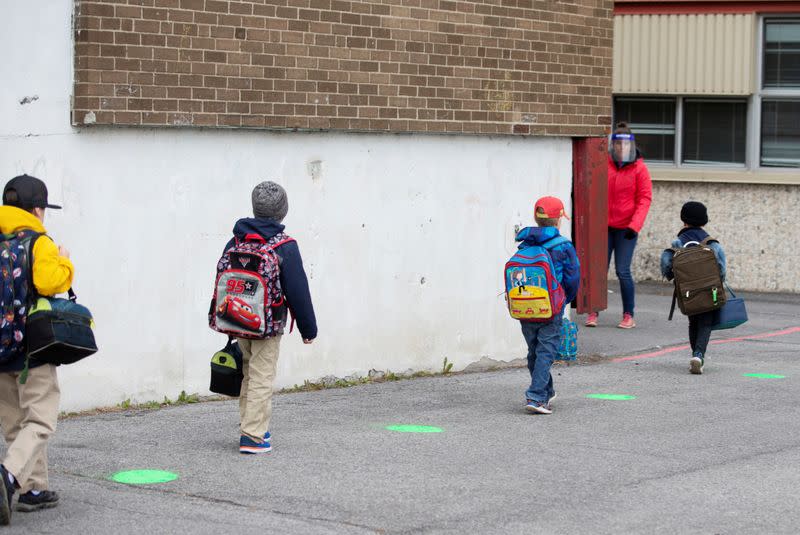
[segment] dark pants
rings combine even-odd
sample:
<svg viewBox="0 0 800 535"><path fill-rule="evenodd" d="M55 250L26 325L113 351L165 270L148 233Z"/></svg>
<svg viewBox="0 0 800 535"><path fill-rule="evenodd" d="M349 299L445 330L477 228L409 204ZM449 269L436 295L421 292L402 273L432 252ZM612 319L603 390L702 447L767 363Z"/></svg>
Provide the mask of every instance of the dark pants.
<svg viewBox="0 0 800 535"><path fill-rule="evenodd" d="M613 252L615 265L615 271L619 281L623 304L623 313L627 313L633 316L635 303L635 287L630 268L635 247L638 240L638 235L632 239L625 239L626 229L616 229L608 228L608 265L610 266L611 257Z"/></svg>
<svg viewBox="0 0 800 535"><path fill-rule="evenodd" d="M714 312L713 311L689 316L689 339L693 355L699 353L703 356L705 355L711 334L711 327L713 322Z"/></svg>
<svg viewBox="0 0 800 535"><path fill-rule="evenodd" d="M528 347L527 362L532 381L526 392L526 399L546 404L554 394L553 382L550 370L553 363L558 354L561 338L562 317L559 315L551 321L546 323L521 322L522 332Z"/></svg>

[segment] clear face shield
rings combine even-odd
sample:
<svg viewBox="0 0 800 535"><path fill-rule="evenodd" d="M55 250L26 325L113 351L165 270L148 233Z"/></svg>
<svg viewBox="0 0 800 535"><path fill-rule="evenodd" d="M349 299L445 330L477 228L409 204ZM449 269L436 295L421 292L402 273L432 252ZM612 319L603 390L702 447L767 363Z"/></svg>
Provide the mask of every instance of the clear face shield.
<svg viewBox="0 0 800 535"><path fill-rule="evenodd" d="M618 133L609 135L608 149L611 157L618 164L630 163L636 160L636 148L633 134Z"/></svg>

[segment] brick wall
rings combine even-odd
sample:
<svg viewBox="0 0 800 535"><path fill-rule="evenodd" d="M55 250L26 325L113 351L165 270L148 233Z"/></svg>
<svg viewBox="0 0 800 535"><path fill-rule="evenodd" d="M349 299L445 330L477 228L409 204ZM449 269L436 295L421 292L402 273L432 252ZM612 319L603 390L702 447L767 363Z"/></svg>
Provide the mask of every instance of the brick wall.
<svg viewBox="0 0 800 535"><path fill-rule="evenodd" d="M286 0L264 1L175 0L75 0L75 77L72 123L76 125L103 124L165 126L238 127L281 129L329 129L404 132L447 132L589 136L604 134L610 122L612 22L612 0L498 0L476 1L424 0Z"/></svg>

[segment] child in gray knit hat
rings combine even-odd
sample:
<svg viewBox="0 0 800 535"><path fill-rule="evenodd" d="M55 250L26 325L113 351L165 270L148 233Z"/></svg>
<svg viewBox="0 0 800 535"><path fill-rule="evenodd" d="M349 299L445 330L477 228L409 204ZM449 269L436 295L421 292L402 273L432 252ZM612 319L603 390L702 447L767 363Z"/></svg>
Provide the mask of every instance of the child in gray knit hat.
<svg viewBox="0 0 800 535"><path fill-rule="evenodd" d="M264 181L257 185L254 189L251 196L252 198L253 212L255 217L269 219L278 223L281 223L288 213L288 200L286 192L283 187L272 181Z"/></svg>
<svg viewBox="0 0 800 535"><path fill-rule="evenodd" d="M272 412L272 392L280 345L287 317L287 307L296 322L304 343L311 344L317 336L317 326L307 278L298 246L295 240L284 233L282 221L288 213L288 200L285 188L272 181L264 181L255 186L251 194L253 217L239 218L233 229L233 237L228 241L217 267L218 274L231 266L233 256L237 259L253 255L242 253L243 248L258 254L266 250L274 252L279 258L278 281L274 280L275 272L271 270L267 273L258 272L264 286L274 289L278 283L282 297L277 304L271 306L271 322L265 314L263 321L254 306L234 308L246 325L270 323L271 329L257 332L242 330L243 336L236 335L243 357L244 378L240 396L240 429L239 452L246 454L270 452L272 438L269 428ZM253 302L266 305L267 299ZM246 264L240 267L240 274L247 268ZM246 274L238 277L245 282Z"/></svg>

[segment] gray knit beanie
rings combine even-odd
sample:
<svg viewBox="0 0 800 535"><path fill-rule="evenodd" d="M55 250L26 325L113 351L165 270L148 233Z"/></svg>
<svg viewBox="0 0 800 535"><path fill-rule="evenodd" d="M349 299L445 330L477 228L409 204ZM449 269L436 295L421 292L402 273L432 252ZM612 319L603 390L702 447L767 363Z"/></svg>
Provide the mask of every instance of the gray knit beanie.
<svg viewBox="0 0 800 535"><path fill-rule="evenodd" d="M288 212L288 200L286 192L283 187L276 183L271 181L264 181L256 186L252 193L252 197L253 213L256 218L266 218L280 223L286 216Z"/></svg>

